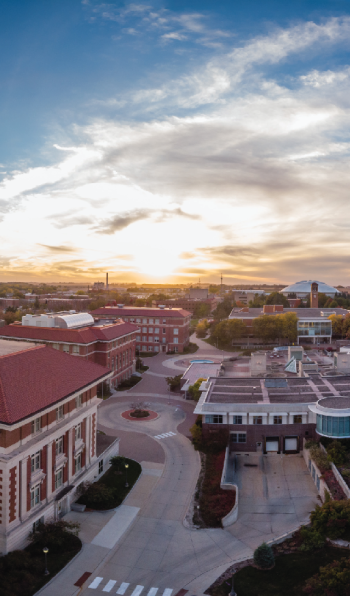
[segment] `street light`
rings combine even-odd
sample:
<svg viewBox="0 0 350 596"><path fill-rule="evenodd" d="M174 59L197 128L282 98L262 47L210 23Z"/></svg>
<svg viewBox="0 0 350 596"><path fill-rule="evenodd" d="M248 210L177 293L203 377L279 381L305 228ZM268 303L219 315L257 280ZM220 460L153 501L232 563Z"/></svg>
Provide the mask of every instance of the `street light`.
<svg viewBox="0 0 350 596"><path fill-rule="evenodd" d="M47 568L47 554L49 551L49 550L46 546L45 548L44 546L43 551L45 558L45 567L44 574L45 576L49 575L49 572Z"/></svg>
<svg viewBox="0 0 350 596"><path fill-rule="evenodd" d="M126 480L125 484L125 488L128 488L129 486L127 479L127 472L129 465L130 464L125 464L125 468L126 476L125 475Z"/></svg>
<svg viewBox="0 0 350 596"><path fill-rule="evenodd" d="M233 570L232 575L232 581L231 590L229 594L229 596L237 596L237 594L234 589L234 571L236 570Z"/></svg>

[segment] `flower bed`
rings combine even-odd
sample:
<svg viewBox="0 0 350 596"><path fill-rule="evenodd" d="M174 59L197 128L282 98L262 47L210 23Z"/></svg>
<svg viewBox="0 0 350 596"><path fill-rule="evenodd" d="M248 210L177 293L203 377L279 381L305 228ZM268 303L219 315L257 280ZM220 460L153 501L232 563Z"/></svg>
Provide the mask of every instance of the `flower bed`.
<svg viewBox="0 0 350 596"><path fill-rule="evenodd" d="M218 453L209 453L202 457L202 471L196 494L197 498L193 521L197 526L204 527L222 527L222 518L226 516L231 510L235 503L235 492L220 489L220 485L225 456L225 450Z"/></svg>
<svg viewBox="0 0 350 596"><path fill-rule="evenodd" d="M135 410L131 412L130 413L129 415L134 418L146 418L150 416L150 414L148 411L144 410Z"/></svg>

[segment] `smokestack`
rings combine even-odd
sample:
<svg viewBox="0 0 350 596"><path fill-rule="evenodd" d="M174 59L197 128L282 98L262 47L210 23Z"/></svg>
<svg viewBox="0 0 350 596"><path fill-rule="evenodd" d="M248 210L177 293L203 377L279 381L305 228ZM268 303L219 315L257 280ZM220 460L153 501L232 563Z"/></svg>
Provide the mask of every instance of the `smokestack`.
<svg viewBox="0 0 350 596"><path fill-rule="evenodd" d="M106 290L108 291L109 290L108 283L108 271L106 274Z"/></svg>

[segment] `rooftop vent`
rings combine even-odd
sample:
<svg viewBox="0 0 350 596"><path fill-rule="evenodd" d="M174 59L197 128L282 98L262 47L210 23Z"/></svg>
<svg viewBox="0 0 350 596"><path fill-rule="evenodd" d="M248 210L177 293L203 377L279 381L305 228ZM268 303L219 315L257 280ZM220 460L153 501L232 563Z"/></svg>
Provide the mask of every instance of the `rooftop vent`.
<svg viewBox="0 0 350 596"><path fill-rule="evenodd" d="M165 309L165 305L159 305L157 306L161 309Z"/></svg>
<svg viewBox="0 0 350 596"><path fill-rule="evenodd" d="M117 304L118 309L119 308L123 308L124 306L124 304Z"/></svg>

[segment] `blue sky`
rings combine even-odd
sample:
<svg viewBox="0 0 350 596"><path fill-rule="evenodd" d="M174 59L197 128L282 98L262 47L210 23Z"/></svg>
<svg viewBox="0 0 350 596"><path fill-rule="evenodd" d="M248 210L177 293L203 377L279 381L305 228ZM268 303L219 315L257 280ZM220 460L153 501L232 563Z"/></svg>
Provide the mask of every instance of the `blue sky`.
<svg viewBox="0 0 350 596"><path fill-rule="evenodd" d="M292 281L312 277L348 285L349 255L347 206L349 201L350 1L298 2L127 2L16 0L2 4L0 27L1 76L0 83L0 236L4 248L0 265L0 279L98 279L107 268L115 280L191 281L199 277L216 281L222 270L228 282Z"/></svg>

